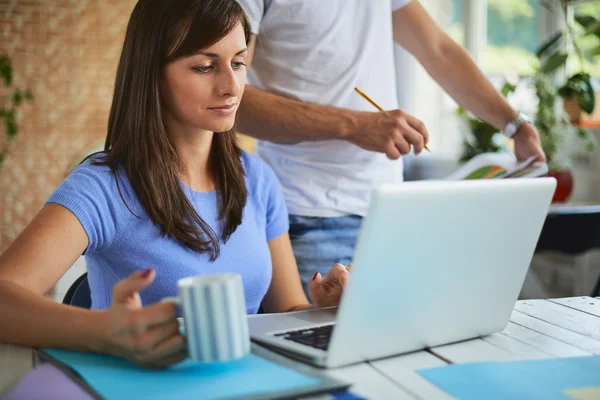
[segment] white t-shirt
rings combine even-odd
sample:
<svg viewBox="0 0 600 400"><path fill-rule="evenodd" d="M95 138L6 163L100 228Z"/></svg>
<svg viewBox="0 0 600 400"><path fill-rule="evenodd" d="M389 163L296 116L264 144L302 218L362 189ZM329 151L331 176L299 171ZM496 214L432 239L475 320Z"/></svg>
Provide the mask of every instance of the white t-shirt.
<svg viewBox="0 0 600 400"><path fill-rule="evenodd" d="M248 72L248 83L260 89L292 99L363 111L378 111L353 89L358 86L385 109L398 109L393 49L392 12L408 4L412 0L238 0L248 15L252 28L257 37L252 64ZM346 141L305 142L290 145L257 140L256 153L271 166L281 181L290 215L329 217L351 214L366 215L371 189L379 183L399 182L403 180L402 160L390 161L385 154L364 150Z"/></svg>

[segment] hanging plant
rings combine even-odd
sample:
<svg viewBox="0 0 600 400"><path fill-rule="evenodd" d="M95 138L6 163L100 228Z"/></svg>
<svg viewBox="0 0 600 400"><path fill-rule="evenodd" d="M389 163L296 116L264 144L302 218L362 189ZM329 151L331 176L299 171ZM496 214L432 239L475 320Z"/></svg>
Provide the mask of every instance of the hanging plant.
<svg viewBox="0 0 600 400"><path fill-rule="evenodd" d="M6 90L5 91L8 95L5 102L4 107L0 108L0 121L4 120L4 124L6 137L6 145L4 148L0 147L0 169L10 147L19 133L17 122L16 124L18 108L22 105L24 101L32 102L34 98L32 92L28 89L22 89L13 85L13 70L10 59L5 55L0 55L0 78Z"/></svg>

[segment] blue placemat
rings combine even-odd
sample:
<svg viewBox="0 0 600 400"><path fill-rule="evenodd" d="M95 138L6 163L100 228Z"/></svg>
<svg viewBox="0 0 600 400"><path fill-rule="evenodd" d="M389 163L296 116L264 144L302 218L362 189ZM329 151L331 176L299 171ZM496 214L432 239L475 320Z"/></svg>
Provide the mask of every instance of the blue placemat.
<svg viewBox="0 0 600 400"><path fill-rule="evenodd" d="M594 392L600 400L600 356L588 356L584 357L560 358L537 360L456 364L417 371L431 382L449 394L459 399L541 399L545 400L564 399L581 399L594 398Z"/></svg>
<svg viewBox="0 0 600 400"><path fill-rule="evenodd" d="M76 372L94 391L106 400L139 398L150 399L222 399L231 398L274 397L288 393L317 391L322 383L321 380L251 354L238 361L209 364L198 364L188 360L166 369L160 370L143 369L125 360L103 355L51 349L44 349L45 353Z"/></svg>

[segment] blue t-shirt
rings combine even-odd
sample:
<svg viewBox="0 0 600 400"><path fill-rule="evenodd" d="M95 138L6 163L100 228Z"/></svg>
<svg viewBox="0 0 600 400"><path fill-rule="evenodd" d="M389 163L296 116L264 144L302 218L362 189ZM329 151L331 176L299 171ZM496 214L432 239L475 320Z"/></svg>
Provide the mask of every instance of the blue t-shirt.
<svg viewBox="0 0 600 400"><path fill-rule="evenodd" d="M85 251L93 309L104 309L110 307L113 285L133 272L153 267L156 271L155 281L140 293L143 304L148 305L165 297L178 295L177 282L181 278L198 275L229 272L241 274L245 293L247 313L256 313L270 284L272 273L272 263L267 242L285 233L289 226L288 214L279 182L271 169L257 157L244 152L242 158L248 195L242 222L224 245L220 237L216 192L195 192L182 183L185 193L200 216L217 234L220 240L220 255L214 262L210 262L210 255L194 252L175 239L161 236L160 228L154 225L141 205L123 168L119 168L116 175L126 205L121 197L115 178L109 167L92 165L88 161L78 166L58 187L47 201L62 205L71 211L80 221L88 237L89 244ZM138 216L134 216L126 206Z"/></svg>

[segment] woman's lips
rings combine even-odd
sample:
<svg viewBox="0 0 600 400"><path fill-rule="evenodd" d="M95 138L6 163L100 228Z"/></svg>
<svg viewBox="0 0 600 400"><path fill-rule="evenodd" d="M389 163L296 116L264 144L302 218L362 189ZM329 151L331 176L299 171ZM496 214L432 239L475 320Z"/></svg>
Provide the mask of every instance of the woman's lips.
<svg viewBox="0 0 600 400"><path fill-rule="evenodd" d="M212 107L208 108L210 110L220 115L228 115L232 114L235 110L237 106L237 103L233 104L216 107Z"/></svg>

